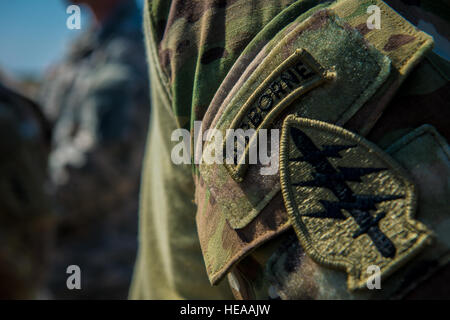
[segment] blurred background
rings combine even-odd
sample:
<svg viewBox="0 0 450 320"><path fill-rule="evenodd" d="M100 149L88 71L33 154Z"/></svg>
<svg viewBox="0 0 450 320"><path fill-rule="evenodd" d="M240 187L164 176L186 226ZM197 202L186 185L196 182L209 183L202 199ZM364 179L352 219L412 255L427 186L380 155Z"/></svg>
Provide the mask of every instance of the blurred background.
<svg viewBox="0 0 450 320"><path fill-rule="evenodd" d="M150 112L147 71L142 30L142 1L128 0L49 0L43 1L18 0L0 2L0 299L126 299L133 269L137 245L137 218L140 172ZM81 289L69 289L67 268L72 265L79 266ZM80 9L78 17L76 10L67 10L73 4ZM78 21L80 28L72 28Z"/></svg>
<svg viewBox="0 0 450 320"><path fill-rule="evenodd" d="M0 66L3 76L7 76L24 85L31 93L35 93L40 80L51 65L61 60L71 43L82 33L83 29L68 29L65 24L68 17L66 10L69 4L64 1L56 0L38 1L19 0L15 1L0 1L0 40L2 44L0 52ZM81 26L86 27L89 23L91 14L89 10L83 10Z"/></svg>

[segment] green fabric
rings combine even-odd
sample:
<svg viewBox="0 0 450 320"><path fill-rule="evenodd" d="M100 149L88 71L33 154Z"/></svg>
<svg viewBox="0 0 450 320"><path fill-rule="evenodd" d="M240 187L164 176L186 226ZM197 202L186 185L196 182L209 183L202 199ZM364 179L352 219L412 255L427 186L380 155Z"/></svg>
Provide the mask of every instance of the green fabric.
<svg viewBox="0 0 450 320"><path fill-rule="evenodd" d="M386 79L390 70L390 60L370 46L366 46L364 38L357 32L351 29L347 30L342 26L342 22L331 13L330 15L313 17L302 24L303 16L290 25L291 32L286 34L283 39L273 39L277 44L236 94L218 122L217 127L225 135L225 131L231 127L231 123L245 102L271 72L291 55L296 48L304 48L320 63L325 70L334 70L338 76L327 84L314 89L304 97L299 98L291 103L302 117L322 120L332 123L342 123L349 119L371 96L375 91ZM262 192L257 184L254 190L241 188L233 182L228 172L223 165L206 165L200 165L200 171L206 184L214 187L217 201L221 204L222 212L233 228L243 228L256 216L273 197L279 189L279 183L274 188L274 192ZM310 20L323 19L322 26L318 27ZM233 186L234 192L227 191ZM271 122L266 128L273 127Z"/></svg>
<svg viewBox="0 0 450 320"><path fill-rule="evenodd" d="M174 166L170 158L172 144L170 138L173 130L181 127L190 128L189 123L202 118L217 89L239 56L243 54L251 58L282 28L290 21L319 2L315 0L296 1L292 0L260 1L236 0L225 3L221 1L191 1L187 3L179 1L154 0L145 2L145 28L151 76L152 118L141 185L139 252L130 293L131 299L231 298L231 292L226 284L218 287L211 287L207 279L195 225L196 207L193 203L195 189L190 166ZM286 16L275 18L278 13L294 3ZM259 30L266 30L263 35L257 36ZM277 23L268 26L273 19Z"/></svg>
<svg viewBox="0 0 450 320"><path fill-rule="evenodd" d="M276 35L298 17L317 5L321 1L256 0L204 1L196 0L187 2L183 1L147 0L145 9L148 52L151 69L152 119L142 180L140 223L140 249L130 296L135 299L200 298L229 298L229 290L226 286L210 287L204 267L195 225L196 207L193 203L195 186L191 165L174 166L170 158L171 147L170 136L174 128L191 129L193 121L203 119L212 106L221 105L245 69L265 46L270 49L276 45ZM333 289L332 284L322 286L320 290ZM228 78L231 69L238 76ZM208 193L201 201L211 201ZM216 232L221 241L219 222ZM300 277L311 279L308 274L302 273ZM193 175L198 180L198 172Z"/></svg>
<svg viewBox="0 0 450 320"><path fill-rule="evenodd" d="M152 94L152 104L153 110L150 133L142 183L141 211L152 213L140 216L140 248L134 283L131 292L131 299L172 299L191 298L195 299L224 298L229 297L225 285L222 290L210 287L204 269L204 265L196 235L196 230L194 219L196 208L192 201L194 185L192 180L191 169L189 165L174 166L170 158L171 144L166 141L170 138L172 130L176 129L174 118L170 113L164 112L164 106L168 103L153 87ZM153 76L151 80L154 85L158 83L157 79Z"/></svg>
<svg viewBox="0 0 450 320"><path fill-rule="evenodd" d="M199 244L196 234L195 217L196 208L193 202L193 194L194 186L190 165L174 165L170 157L172 145L170 139L173 130L178 127L175 117L171 111L171 101L155 67L160 63L150 58L150 72L152 115L141 184L140 214L140 233L138 259L135 268L135 272L130 292L130 299L215 299L232 298L226 283L219 288L210 286L206 274ZM150 30L146 28L147 34L147 48L151 58L154 51ZM145 24L149 27L148 7L145 8Z"/></svg>

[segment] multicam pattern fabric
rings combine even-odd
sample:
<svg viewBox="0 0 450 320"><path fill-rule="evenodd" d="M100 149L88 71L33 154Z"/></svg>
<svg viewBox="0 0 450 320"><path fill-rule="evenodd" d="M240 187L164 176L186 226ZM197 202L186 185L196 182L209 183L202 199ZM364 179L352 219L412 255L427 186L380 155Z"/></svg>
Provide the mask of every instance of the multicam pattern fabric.
<svg viewBox="0 0 450 320"><path fill-rule="evenodd" d="M380 278L384 279L431 243L431 231L414 219L417 197L415 187L403 169L391 158L379 148L347 130L323 122L288 116L284 122L280 146L280 172L283 195L290 219L304 249L313 260L322 265L346 270L349 276L348 287L352 290L365 287L369 276L364 271L375 264L380 270Z"/></svg>
<svg viewBox="0 0 450 320"><path fill-rule="evenodd" d="M275 298L378 297L373 293L349 293L344 273L322 267L305 255L296 236L290 237L290 225L279 186L279 175L263 177L258 173L260 166L250 166L240 186L225 170L209 170L205 167L172 165L170 158L170 130L181 127L193 130L194 120L202 120L203 128L229 127L246 99L265 78L249 81L259 68L269 75L281 62L265 63L272 50L291 32L310 17L325 17L321 22L336 14L335 23L342 26L342 34L359 40L390 61L391 69L376 88L339 122L331 104L342 103L343 108L353 105L340 99L314 99L314 95L321 87L304 96L311 98L310 108L302 108L302 103L294 103L281 114L271 127L281 128L283 118L292 113L305 117L308 112L312 112L309 117L340 125L363 135L383 148L423 123L419 116L398 117L406 111L402 95L409 82L425 70L442 87L448 84L434 66L442 65L443 61L430 53L432 39L410 25L380 1L343 1L216 1L170 2L148 1L146 28L153 83L153 124L143 177L141 204L141 244L132 293L133 298L163 297L168 298L204 297L217 298L226 296L227 287L219 286L216 291L207 287L205 274L192 275L200 269L197 236L192 220L196 211L198 231L207 271L212 282L216 284L232 269L231 290L239 297ZM366 11L369 4L379 4L387 14L389 32L365 29L361 22L369 17ZM399 290L418 282L417 270L391 276L394 289L383 291L390 298ZM436 93L434 86L428 93L436 99L436 109L445 114L445 90ZM334 48L330 40L329 57L324 54L322 60L311 54L320 62L336 56L345 57L345 45ZM430 112L429 121L445 136L444 122ZM242 224L232 224L225 214L243 218ZM442 265L444 255L432 256L437 265ZM314 106L328 106L320 112L314 113ZM197 207L190 204L194 188ZM294 250L284 250L286 238ZM430 274L437 269L431 266L425 274ZM324 44L317 39L317 50ZM286 58L293 53L285 51ZM363 60L350 61L363 64ZM193 168L194 178L189 177Z"/></svg>
<svg viewBox="0 0 450 320"><path fill-rule="evenodd" d="M295 113L302 117L316 119L340 125L354 124L361 111L372 105L371 112L384 109L386 100L404 80L425 51L431 49L431 38L413 28L408 22L386 7L385 27L392 33L407 32L414 35L414 40L407 46L400 46L390 51L388 57L375 50L390 39L385 33L368 33L370 40L369 46L360 33L346 24L352 15L346 17L344 21L329 10L320 10L308 17L301 17L286 28L275 37L276 44L266 55L264 49L258 56L261 61L258 67L253 69L251 64L230 93L230 104L223 103L212 125L224 131L229 128L242 103L266 77L285 58L289 57L291 48L305 48L326 69L334 69L336 78L306 95L292 102L273 124L270 128L281 129L283 118L286 114ZM205 165L200 165L201 178L218 204L218 208L222 213L218 219L226 219L226 223L217 224L226 230L228 224L238 233L245 228L255 229L248 224L270 224L262 221L264 216L259 213L280 193L279 175L265 176L260 174L261 165L251 165L241 183L235 182L222 165ZM203 252L212 251L214 259L205 261L212 282L215 283L223 277L230 265L260 243L282 232L286 229L286 224L273 224L271 232L254 233L247 246L235 245L231 251L224 249L212 238L201 230L218 230L211 225L215 221L209 215L197 214L197 220ZM336 3L336 12L345 12L352 3L353 9L358 8L351 0ZM385 92L381 100L375 97ZM232 242L228 239L228 249ZM204 187L200 184L199 191Z"/></svg>
<svg viewBox="0 0 450 320"><path fill-rule="evenodd" d="M40 95L47 115L55 124L49 166L58 214L59 228L55 263L50 284L52 294L58 298L126 298L132 272L132 262L135 257L137 244L136 239L139 181L149 115L148 80L142 30L142 20L141 13L134 1L124 1L102 25L87 30L73 45L65 60L51 69L43 85ZM83 269L83 291L66 290L66 267L75 263Z"/></svg>
<svg viewBox="0 0 450 320"><path fill-rule="evenodd" d="M293 27L283 35L282 39L268 54L260 65L248 79L232 100L229 105L223 105L224 110L222 115L217 121L215 128L224 131L240 116L238 112L242 103L269 74L273 67L277 68L279 63L289 56L298 47L305 49L327 70L333 70L337 74L324 84L316 88L307 94L293 101L287 101L284 113L299 112L303 117L316 118L333 123L339 123L349 119L386 79L389 73L390 61L376 52L372 47L368 47L359 33L354 30L346 30L336 16L328 10L322 10L313 15L302 23L295 21ZM280 190L278 175L264 176L260 174L260 165L253 165L249 169L241 183L235 183L221 165L200 165L200 171L204 180L219 203L223 214L234 229L239 229L244 227L256 217L261 210ZM275 117L269 128L281 129L282 117ZM359 60L365 60L366 64L361 64ZM337 53L345 50L345 54Z"/></svg>

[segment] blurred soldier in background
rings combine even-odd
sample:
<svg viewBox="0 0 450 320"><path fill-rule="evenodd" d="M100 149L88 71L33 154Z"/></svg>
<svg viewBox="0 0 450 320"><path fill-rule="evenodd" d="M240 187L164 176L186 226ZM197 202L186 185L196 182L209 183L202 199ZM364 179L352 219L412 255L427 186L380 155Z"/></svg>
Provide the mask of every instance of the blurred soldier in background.
<svg viewBox="0 0 450 320"><path fill-rule="evenodd" d="M227 298L232 292L236 298L319 299L449 297L450 261L450 205L449 92L450 66L448 60L450 2L442 0L348 0L327 1L312 0L146 0L145 28L151 74L152 121L142 180L140 216L140 247L130 298ZM279 129L282 133L280 170L273 176L260 174L261 164L238 167L234 164L175 165L171 160L171 133L180 127L194 132L194 121L202 121L203 131L214 128L223 134L229 129ZM366 284L368 265L381 268L381 290L369 290ZM374 4L380 16L381 27L368 26ZM231 291L220 281L228 276ZM205 142L202 150L211 150L212 143ZM435 39L416 28L412 23L432 34Z"/></svg>
<svg viewBox="0 0 450 320"><path fill-rule="evenodd" d="M147 72L143 42L141 13L134 0L79 0L72 3L86 5L92 12L92 26L73 45L65 60L50 71L44 82L39 100L45 105L45 113L54 125L49 167L53 185L59 220L56 242L56 256L50 286L55 298L125 298L131 277L136 245L137 208L140 171L149 113ZM81 290L68 290L66 286L66 270L69 265L78 265L81 269Z"/></svg>
<svg viewBox="0 0 450 320"><path fill-rule="evenodd" d="M43 281L48 274L49 258L53 233L54 219L50 209L49 199L44 187L47 159L50 143L50 127L39 108L35 103L0 84L0 299L31 299L41 297Z"/></svg>

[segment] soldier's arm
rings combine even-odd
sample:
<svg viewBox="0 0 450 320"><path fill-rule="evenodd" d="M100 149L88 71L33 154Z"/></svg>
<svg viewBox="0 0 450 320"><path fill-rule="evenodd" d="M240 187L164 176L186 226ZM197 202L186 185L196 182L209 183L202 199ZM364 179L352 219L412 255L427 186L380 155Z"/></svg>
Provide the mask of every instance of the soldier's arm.
<svg viewBox="0 0 450 320"><path fill-rule="evenodd" d="M417 198L415 217L434 232L434 239L410 259L401 257L401 245L393 241L396 252L388 261L400 262L398 268L387 274L381 265L372 260L371 264L381 268L380 291L370 286L375 283L370 277L372 273L362 259L358 261L362 280L359 288L351 288L351 273L347 267L329 266L333 259L325 254L322 260L312 253L304 236L307 231L297 228L315 225L306 217L299 218L298 214L308 213L308 208L294 200L294 204L289 203L289 196L284 196L284 203L289 210L291 205L299 206L290 215L296 230L290 230L270 243L262 245L234 267L227 277L237 298L325 299L382 298L447 298L450 292L443 284L449 276L448 257L448 244L442 222L448 220L448 190L445 186L449 176L448 140L449 136L448 127L441 118L449 116L445 101L448 88L448 69L448 63L430 51L421 52L420 62L394 94L390 103L380 104L383 109L381 116L370 102L357 112L344 126L374 142L407 171L408 176L416 186ZM382 51L392 58L391 73L396 71L396 58L386 43ZM386 218L376 225L381 234L389 223ZM323 225L314 231L326 239L327 226ZM409 227L397 222L391 226L400 227L398 232L406 234ZM330 245L345 239L340 235L323 243ZM361 258L370 248L351 245L354 250L362 250ZM303 175L290 171L290 178L298 180ZM376 184L369 176L359 181L368 184ZM313 189L303 188L292 192L314 192ZM384 97L390 94L382 89L376 96ZM373 191L386 193L386 188L376 187ZM369 42L376 40L376 35L368 35ZM366 234L372 241L371 245L377 245L370 234ZM321 188L333 189L322 182ZM323 205L322 212L330 209ZM354 159L350 165L358 166ZM338 205L338 197L332 199ZM359 186L352 183L353 190ZM340 255L349 257L344 251ZM383 252L379 251L377 255L382 256Z"/></svg>
<svg viewBox="0 0 450 320"><path fill-rule="evenodd" d="M449 253L444 220L448 220L448 151L446 125L442 122L448 82L436 68L435 57L431 56L432 38L415 28L381 1L240 1L184 6L182 2L172 1L167 20L154 19L154 24L165 21L150 41L158 48L151 52L162 75L158 82L167 84L171 95L170 109L175 113L178 126L193 129L194 120L202 120L203 130L216 128L223 134L229 129L277 129L280 134L271 145L280 146L280 166L270 174L263 174L261 165L228 164L198 165L194 171L197 229L209 279L212 284L219 284L228 274L233 292L237 298L368 298L401 296L422 279L427 278L447 262ZM405 99L407 80L410 88L415 88L414 75L432 74L433 81L416 79L422 84L434 84L416 89L424 96L420 107L414 94L410 101ZM383 290L369 290L365 288L371 266L379 267ZM368 28L368 7L374 4L381 8L381 30ZM420 116L424 105L432 98L436 100L425 119ZM155 0L150 8L156 16L163 6ZM432 179L437 192L429 192L427 179ZM153 183L149 180L144 183L143 196L151 194L144 187ZM422 73L412 73L419 64ZM203 151L213 143L203 142Z"/></svg>
<svg viewBox="0 0 450 320"><path fill-rule="evenodd" d="M280 169L275 179L260 174L258 164L243 170L238 166L200 165L201 183L197 185L199 211L197 217L199 232L210 280L216 284L227 272L235 296L241 298L397 298L420 293L428 289L420 284L428 278L435 291L445 289L430 277L448 274L443 267L448 263L448 244L442 221L448 221L448 189L445 185L449 175L448 130L441 117L448 114L445 101L448 82L435 65L436 58L431 52L432 40L380 1L372 2L341 1L330 5L331 11L321 11L298 20L298 26L292 23L287 33L280 32L275 38L280 43L259 54L257 64L248 66L250 75L242 75L229 94L234 96L223 104L212 125L219 129L258 127L281 129L280 148ZM286 63L298 49L306 50L324 70L335 72L336 79L320 82L305 95L299 88L294 101L288 97L297 88L282 77L284 72L302 74ZM368 4L377 4L381 9L382 29L368 29ZM369 290L373 268L380 268L381 290ZM289 113L298 117L286 122ZM304 119L319 120L310 123Z"/></svg>
<svg viewBox="0 0 450 320"><path fill-rule="evenodd" d="M173 95L166 77L162 71L158 57L158 49L155 42L159 35L156 29L164 26L156 25L155 19L156 15L162 20L167 19L169 1L153 1L147 3L145 9L145 30L150 69L151 101L151 120L141 182L139 248L138 256L130 294L130 299L216 299L233 297L226 283L218 288L211 287L207 279L195 225L194 182L192 176L192 166L188 164L174 165L171 156L173 143L171 139L173 131L181 128L179 119L188 120L174 110ZM183 103L189 105L189 100L186 96Z"/></svg>

